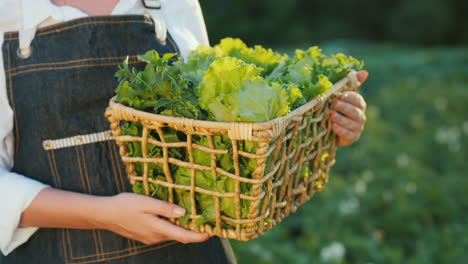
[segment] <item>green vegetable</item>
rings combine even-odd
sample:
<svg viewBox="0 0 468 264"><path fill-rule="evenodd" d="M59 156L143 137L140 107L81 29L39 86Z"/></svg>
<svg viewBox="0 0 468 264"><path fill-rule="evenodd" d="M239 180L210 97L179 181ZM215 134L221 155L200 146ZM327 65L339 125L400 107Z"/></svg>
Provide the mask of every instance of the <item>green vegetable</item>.
<svg viewBox="0 0 468 264"><path fill-rule="evenodd" d="M116 74L119 84L115 91L117 95L117 102L136 109L152 113L203 120L231 122L262 122L286 115L292 110L330 89L334 83L348 74L351 69L361 69L364 63L343 54L325 56L318 47L312 47L307 50L297 50L293 58L259 46L249 47L239 39L226 38L213 47L200 46L191 52L185 61L173 54L159 54L153 50L137 58L147 63L143 71L130 69L126 59ZM227 154L211 154L195 148L192 153L194 163L205 166L206 170L195 170L170 164L169 172L164 170L161 164L148 164L148 177L166 182L168 172L176 184L191 186L191 174L194 173L196 187L225 194L235 192L235 180L225 175L211 170L213 155L216 166L229 173L235 173L231 150ZM195 196L197 214L202 216L195 221L196 225L207 224L215 225L215 197L197 192ZM175 189L175 202L186 209L187 213L180 221L184 225L188 223L192 208L190 191ZM256 160L239 156L239 172L242 177L250 178L257 167ZM220 201L221 213L227 217L236 218L234 198L224 196ZM215 135L210 138L214 149L232 150L232 141L225 135ZM133 136L142 136L142 124L134 122L123 122L121 134ZM171 128L164 127L163 130L165 142L186 142L187 136ZM150 183L150 195L166 201L169 197L168 188ZM185 148L168 148L170 157L188 162L190 155ZM129 157L142 157L141 142L126 142ZM238 148L244 152L257 153L257 142L238 141ZM162 157L164 152L162 148L148 143L148 157ZM210 139L205 136L192 136L193 143L210 148ZM250 200L240 199L240 214L243 218L247 217ZM252 185L240 182L241 193L247 195L251 192ZM134 193L145 194L143 184L134 184L133 189ZM135 163L135 172L142 176L144 169L143 163ZM306 178L312 173L306 163L302 168L302 176ZM161 135L152 130L148 137L161 141ZM232 225L223 221L223 228L235 228ZM272 159L267 159L268 168Z"/></svg>

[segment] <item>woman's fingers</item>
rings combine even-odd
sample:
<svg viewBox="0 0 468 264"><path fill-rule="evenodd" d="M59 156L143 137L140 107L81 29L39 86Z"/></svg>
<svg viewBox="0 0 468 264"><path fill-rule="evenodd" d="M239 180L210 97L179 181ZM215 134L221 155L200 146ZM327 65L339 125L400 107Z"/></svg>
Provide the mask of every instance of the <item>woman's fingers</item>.
<svg viewBox="0 0 468 264"><path fill-rule="evenodd" d="M365 82L368 76L368 72L364 70L357 72L357 76L358 80L361 84Z"/></svg>
<svg viewBox="0 0 468 264"><path fill-rule="evenodd" d="M339 100L338 100L334 103L333 107L335 111L339 112L348 118L353 120L359 123L365 123L366 119L363 109L360 108L352 104L345 101Z"/></svg>
<svg viewBox="0 0 468 264"><path fill-rule="evenodd" d="M331 115L331 120L335 123L349 130L360 133L363 129L364 128L364 124L363 123L359 123L351 119L347 118L339 113L337 112L333 112Z"/></svg>
<svg viewBox="0 0 468 264"><path fill-rule="evenodd" d="M157 199L144 196L141 196L141 202L145 212L148 213L173 218L171 217L179 218L177 217L182 217L185 213L186 210L182 207L179 206L172 203Z"/></svg>
<svg viewBox="0 0 468 264"><path fill-rule="evenodd" d="M211 237L205 233L199 233L184 228L171 223L163 219L155 218L153 221L154 235L157 236L162 235L166 237L170 240L175 240L185 244L190 243L194 243L201 242L205 241Z"/></svg>
<svg viewBox="0 0 468 264"><path fill-rule="evenodd" d="M367 106L365 101L362 96L355 92L344 92L340 98L334 102L332 107L335 112L332 113L330 117L333 123L333 130L338 136L338 145L342 145L346 146L351 144L358 140L364 128L366 120L365 111ZM362 77L365 81L366 76Z"/></svg>
<svg viewBox="0 0 468 264"><path fill-rule="evenodd" d="M360 132L353 131L346 128L336 123L333 123L332 128L335 133L338 137L338 145L345 146L351 145L353 143L358 140L360 136Z"/></svg>
<svg viewBox="0 0 468 264"><path fill-rule="evenodd" d="M367 105L363 97L359 94L355 92L345 91L347 92L343 92L339 99L341 101L343 101L351 104L365 111L367 107Z"/></svg>

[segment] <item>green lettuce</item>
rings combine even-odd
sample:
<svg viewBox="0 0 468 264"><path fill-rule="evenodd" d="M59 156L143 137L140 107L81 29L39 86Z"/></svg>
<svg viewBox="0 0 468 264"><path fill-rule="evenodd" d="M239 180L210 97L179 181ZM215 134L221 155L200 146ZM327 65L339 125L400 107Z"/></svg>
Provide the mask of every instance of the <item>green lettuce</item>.
<svg viewBox="0 0 468 264"><path fill-rule="evenodd" d="M240 39L226 38L213 47L201 45L189 53L185 61L173 54L160 54L153 49L137 57L146 64L143 70L131 69L126 58L116 73L119 84L115 89L117 102L139 110L157 114L203 120L231 122L264 122L286 115L315 97L327 92L335 83L347 75L352 69L359 70L364 64L353 57L340 53L326 56L318 47L312 47L306 50L296 50L295 55L291 57L260 46L249 47ZM225 174L211 171L213 154L194 148L192 154L194 163L211 168L207 170L194 170L195 185L200 188L222 194L235 192L235 180ZM228 135L214 135L211 139L214 148L228 150L227 153L214 155L216 166L231 174L235 173L232 152L232 143ZM215 197L195 191L196 214L200 216L194 223L215 225ZM169 172L177 185L191 186L192 169L169 163ZM192 204L190 191L175 189L175 203L185 208L187 212L181 219L181 224L186 225L190 219ZM250 178L257 169L257 160L239 156L239 173L241 177ZM170 127L162 127L165 142L187 142L187 135ZM233 198L223 196L220 200L221 214L233 218L237 217ZM163 169L162 164L148 163L148 178L165 181L168 171ZM139 137L143 129L141 123L124 121L121 127L122 134ZM149 183L150 196L164 200L168 200L169 190L161 185ZM188 162L190 156L185 147L171 147L168 154L172 158ZM128 157L142 157L141 141L125 143ZM255 154L259 144L249 141L237 141L238 150ZM163 157L164 149L148 142L147 156L157 158ZM192 135L192 143L209 148L210 142L207 136ZM249 212L250 200L240 199L240 216L245 219ZM253 184L240 182L240 194L250 195ZM313 173L309 164L303 164L301 171L302 177L307 178ZM145 188L140 182L133 186L134 193L145 194ZM134 166L137 175L143 175L144 167L142 163L136 162ZM159 141L163 140L156 131L150 130L149 138ZM299 139L306 140L306 135L301 132L294 143L299 145ZM236 227L223 221L222 227L232 229ZM267 160L266 169L271 167L271 155Z"/></svg>

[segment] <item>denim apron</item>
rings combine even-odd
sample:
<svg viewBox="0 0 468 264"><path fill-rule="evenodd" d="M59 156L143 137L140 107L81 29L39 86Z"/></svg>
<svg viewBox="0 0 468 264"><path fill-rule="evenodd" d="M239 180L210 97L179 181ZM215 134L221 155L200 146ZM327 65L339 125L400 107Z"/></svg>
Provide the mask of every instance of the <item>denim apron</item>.
<svg viewBox="0 0 468 264"><path fill-rule="evenodd" d="M117 84L114 73L128 54L130 65L140 69L145 65L137 60L136 56L154 48L161 54L179 52L169 33L164 44L156 39L153 19L146 15L126 15L81 18L39 29L31 45L32 55L26 59L17 52L19 44L17 31L6 33L3 47L4 61L9 102L14 111L14 125L15 147L13 171L57 188L77 192L107 196L131 191L116 145L110 138L108 121L103 114ZM235 263L235 258L228 240L213 237L202 243L185 244L174 241L168 241L153 245L146 245L104 230L53 229L41 228L29 240L3 259L3 264L104 263L108 264L135 263Z"/></svg>

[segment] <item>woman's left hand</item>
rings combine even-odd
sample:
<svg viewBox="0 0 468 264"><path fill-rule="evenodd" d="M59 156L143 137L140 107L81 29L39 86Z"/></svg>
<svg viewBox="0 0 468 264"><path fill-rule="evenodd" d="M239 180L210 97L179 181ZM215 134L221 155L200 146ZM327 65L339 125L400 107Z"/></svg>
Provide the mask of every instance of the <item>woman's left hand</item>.
<svg viewBox="0 0 468 264"><path fill-rule="evenodd" d="M341 146L347 146L352 144L357 141L360 137L365 125L366 119L365 113L366 109L366 103L362 96L355 92L344 92L335 102L332 107L334 111L331 115L331 119L333 123L332 128L335 133L338 137L338 141L337 144ZM367 79L368 73L367 71L359 71L357 75L359 82L362 83Z"/></svg>

